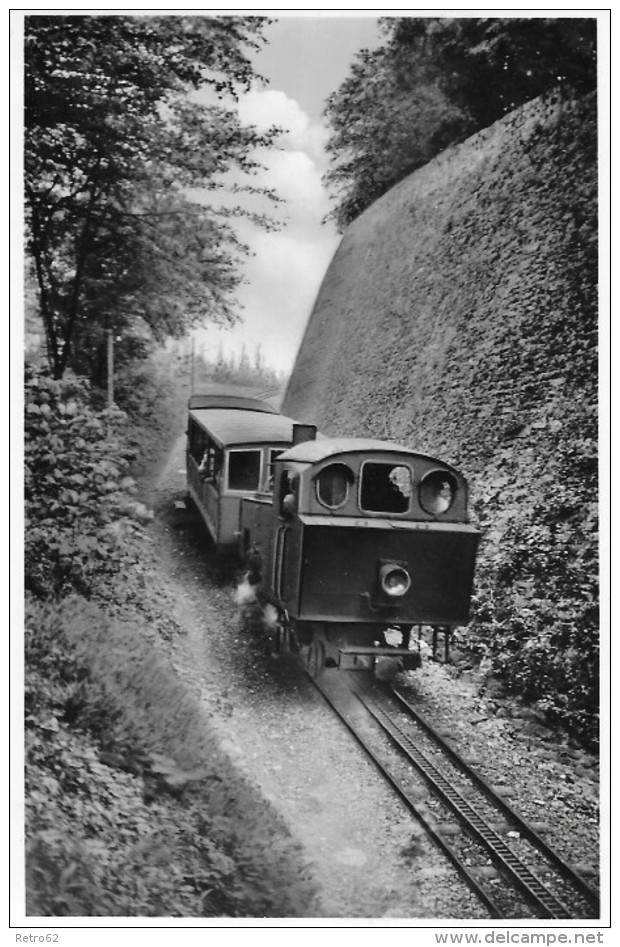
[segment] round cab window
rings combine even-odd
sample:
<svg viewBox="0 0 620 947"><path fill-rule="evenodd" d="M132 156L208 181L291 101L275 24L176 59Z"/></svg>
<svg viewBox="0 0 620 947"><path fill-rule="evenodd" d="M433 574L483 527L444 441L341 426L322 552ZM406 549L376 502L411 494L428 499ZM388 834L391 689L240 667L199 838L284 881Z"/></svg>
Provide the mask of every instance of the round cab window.
<svg viewBox="0 0 620 947"><path fill-rule="evenodd" d="M448 511L453 503L457 488L456 480L451 474L441 471L433 471L422 480L419 490L420 504L426 512L435 515L439 515Z"/></svg>
<svg viewBox="0 0 620 947"><path fill-rule="evenodd" d="M333 464L324 468L318 475L316 481L316 492L319 502L324 506L330 509L336 509L340 507L346 502L350 486L354 479L352 471L345 464Z"/></svg>

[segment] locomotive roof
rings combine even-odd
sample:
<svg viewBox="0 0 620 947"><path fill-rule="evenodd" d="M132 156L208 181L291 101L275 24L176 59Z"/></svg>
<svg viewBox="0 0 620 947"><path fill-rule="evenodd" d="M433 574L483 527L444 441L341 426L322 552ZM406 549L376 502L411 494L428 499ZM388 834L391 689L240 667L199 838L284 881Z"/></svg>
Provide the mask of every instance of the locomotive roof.
<svg viewBox="0 0 620 947"><path fill-rule="evenodd" d="M279 459L290 461L313 463L321 461L329 457L347 453L374 453L382 451L420 457L427 457L431 460L435 459L392 442L363 438L335 438L321 437L320 439L305 442L292 447L282 454ZM449 469L453 469L442 460L441 464Z"/></svg>
<svg viewBox="0 0 620 947"><path fill-rule="evenodd" d="M304 462L314 463L333 455L352 452L387 451L405 453L412 453L409 449L394 443L364 438L336 438L322 437L319 439L299 444L287 450L283 459Z"/></svg>
<svg viewBox="0 0 620 947"><path fill-rule="evenodd" d="M268 443L291 444L293 435L293 420L271 411L261 412L253 408L245 409L239 408L232 410L227 407L198 407L190 409L190 413L212 436L223 447L227 446Z"/></svg>

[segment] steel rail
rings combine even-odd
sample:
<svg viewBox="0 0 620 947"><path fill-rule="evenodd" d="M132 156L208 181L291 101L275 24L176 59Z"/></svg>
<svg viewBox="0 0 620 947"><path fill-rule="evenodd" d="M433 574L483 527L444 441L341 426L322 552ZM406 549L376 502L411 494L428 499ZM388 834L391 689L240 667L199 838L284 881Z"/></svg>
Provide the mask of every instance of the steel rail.
<svg viewBox="0 0 620 947"><path fill-rule="evenodd" d="M430 723L393 685L390 692L437 745L453 762L487 797L511 822L528 841L541 852L563 877L575 887L589 904L598 918L600 911L600 902L598 892L541 837L510 805L501 795L495 792L482 776L477 773L437 732Z"/></svg>
<svg viewBox="0 0 620 947"><path fill-rule="evenodd" d="M507 917L496 904L460 859L454 850L437 832L419 809L402 783L377 756L374 751L330 694L324 689L308 669L304 667L304 671L324 699L340 719L367 755L381 775L390 785L422 826L433 842L447 857L473 893L485 905L491 917L498 918Z"/></svg>
<svg viewBox="0 0 620 947"><path fill-rule="evenodd" d="M441 771L418 749L410 738L385 710L377 705L356 684L350 688L365 708L389 736L409 762L414 766L431 786L442 802L450 808L471 837L484 847L503 871L509 875L515 885L545 918L571 919L573 915L567 908L521 860L506 843L502 837L490 827L475 809L449 781Z"/></svg>

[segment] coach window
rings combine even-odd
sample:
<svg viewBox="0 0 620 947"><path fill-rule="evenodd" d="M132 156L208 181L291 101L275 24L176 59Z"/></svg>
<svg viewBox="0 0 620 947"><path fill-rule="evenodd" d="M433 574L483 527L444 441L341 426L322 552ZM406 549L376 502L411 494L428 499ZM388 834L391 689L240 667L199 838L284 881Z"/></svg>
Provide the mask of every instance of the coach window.
<svg viewBox="0 0 620 947"><path fill-rule="evenodd" d="M409 510L412 491L412 472L408 466L385 462L365 462L362 468L360 499L360 508L366 512L391 513L404 513Z"/></svg>
<svg viewBox="0 0 620 947"><path fill-rule="evenodd" d="M210 438L206 437L204 445L204 449L198 469L200 475L203 481L213 483L217 481L221 470L222 452L218 449Z"/></svg>
<svg viewBox="0 0 620 947"><path fill-rule="evenodd" d="M260 482L261 462L261 450L230 450L228 461L228 489L238 491L258 491Z"/></svg>
<svg viewBox="0 0 620 947"><path fill-rule="evenodd" d="M197 463L201 463L205 448L206 437L205 432L191 420L189 430L189 450L191 455Z"/></svg>
<svg viewBox="0 0 620 947"><path fill-rule="evenodd" d="M321 470L316 479L316 492L319 502L324 506L330 509L336 509L344 505L347 499L350 486L353 482L353 473L350 468L343 464L331 464Z"/></svg>

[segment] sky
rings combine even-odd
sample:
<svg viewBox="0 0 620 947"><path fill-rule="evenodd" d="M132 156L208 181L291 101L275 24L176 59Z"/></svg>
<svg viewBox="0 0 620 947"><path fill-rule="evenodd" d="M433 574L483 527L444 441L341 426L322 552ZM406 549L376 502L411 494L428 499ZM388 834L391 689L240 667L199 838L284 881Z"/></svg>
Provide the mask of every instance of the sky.
<svg viewBox="0 0 620 947"><path fill-rule="evenodd" d="M255 71L269 81L267 86L257 86L239 100L240 119L263 129L275 124L287 130L280 143L282 149L261 157L267 168L254 183L274 188L287 201L276 215L284 223L280 231L268 233L248 224L241 225L240 234L253 253L244 266L245 284L237 293L243 323L230 330L211 328L195 332L196 351L208 357L240 355L243 345L252 360L259 345L264 362L282 373L290 373L317 293L340 240L333 224L321 224L331 206L321 179L328 166L326 151L327 129L321 117L327 98L346 77L356 53L380 42L376 17L325 13L318 15L282 15L264 31L269 44L255 57Z"/></svg>

